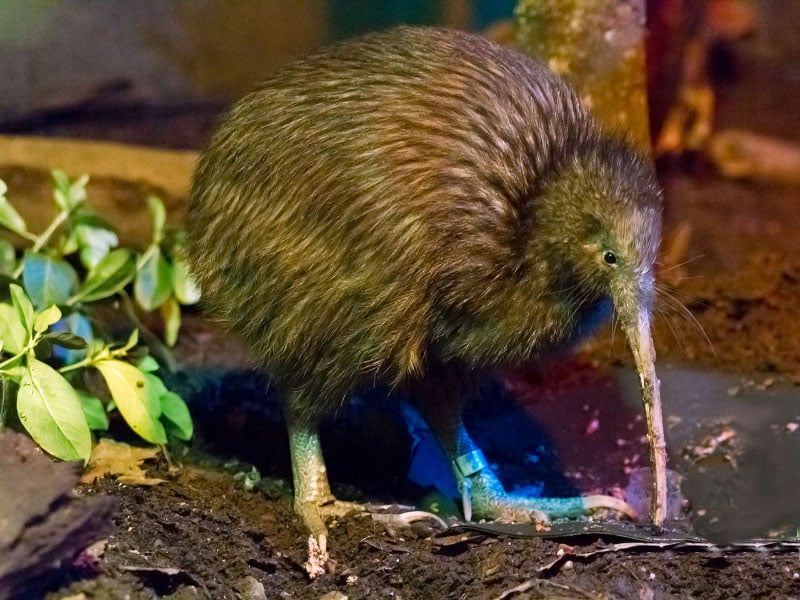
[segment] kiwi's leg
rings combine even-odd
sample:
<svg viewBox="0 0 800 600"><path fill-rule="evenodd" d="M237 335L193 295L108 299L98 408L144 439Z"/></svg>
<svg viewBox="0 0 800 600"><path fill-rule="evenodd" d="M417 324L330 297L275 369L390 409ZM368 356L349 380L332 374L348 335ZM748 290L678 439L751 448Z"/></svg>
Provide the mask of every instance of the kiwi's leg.
<svg viewBox="0 0 800 600"><path fill-rule="evenodd" d="M306 569L312 578L327 571L329 564L329 557L327 551L327 521L355 513L364 512L364 508L356 503L339 501L335 498L330 489L318 434L318 417L304 416L287 407L286 416L289 438L294 487L294 510L302 519L310 534L309 543L309 560L306 564Z"/></svg>
<svg viewBox="0 0 800 600"><path fill-rule="evenodd" d="M609 509L635 518L634 510L623 501L610 496L598 495L559 498L527 497L506 492L499 479L460 421L451 428L435 432L451 461L462 497L465 517L518 522L532 522L546 523L550 518L563 517L576 517L591 513L599 509Z"/></svg>
<svg viewBox="0 0 800 600"><path fill-rule="evenodd" d="M464 402L475 388L470 374L451 368L417 383L412 391L418 408L426 419L450 461L461 493L465 518L473 518L521 522L547 522L549 518L562 517L576 517L602 509L609 509L632 517L636 514L629 505L614 497L599 495L580 497L554 498L527 497L506 492L499 479L464 426L461 417Z"/></svg>

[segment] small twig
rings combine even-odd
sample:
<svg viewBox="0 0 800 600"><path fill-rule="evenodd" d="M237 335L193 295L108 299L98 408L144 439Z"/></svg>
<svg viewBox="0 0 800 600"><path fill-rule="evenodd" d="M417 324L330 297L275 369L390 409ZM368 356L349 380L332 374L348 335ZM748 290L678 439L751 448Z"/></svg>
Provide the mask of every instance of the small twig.
<svg viewBox="0 0 800 600"><path fill-rule="evenodd" d="M62 210L59 213L48 226L46 230L40 235L35 237L34 243L31 249L31 252L35 253L40 251L49 241L52 236L57 230L67 219L72 212L68 210ZM19 279L23 272L24 268L24 261L22 261L12 274L13 279Z"/></svg>
<svg viewBox="0 0 800 600"><path fill-rule="evenodd" d="M492 600L503 600L514 594L523 593L533 588L549 587L554 588L560 591L570 593L569 597L576 598L593 599L595 596L586 591L576 587L548 580L534 578L526 581L505 591Z"/></svg>

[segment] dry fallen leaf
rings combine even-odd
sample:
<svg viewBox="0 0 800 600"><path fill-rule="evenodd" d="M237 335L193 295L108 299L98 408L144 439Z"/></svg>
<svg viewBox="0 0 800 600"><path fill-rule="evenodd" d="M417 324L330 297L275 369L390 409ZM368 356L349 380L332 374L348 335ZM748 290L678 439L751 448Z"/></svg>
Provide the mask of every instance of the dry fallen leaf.
<svg viewBox="0 0 800 600"><path fill-rule="evenodd" d="M80 480L85 483L91 483L107 475L115 477L118 481L135 485L156 485L164 482L166 480L148 477L143 466L144 461L155 459L159 453L159 449L155 447L134 447L127 444L103 438L94 447L86 470Z"/></svg>

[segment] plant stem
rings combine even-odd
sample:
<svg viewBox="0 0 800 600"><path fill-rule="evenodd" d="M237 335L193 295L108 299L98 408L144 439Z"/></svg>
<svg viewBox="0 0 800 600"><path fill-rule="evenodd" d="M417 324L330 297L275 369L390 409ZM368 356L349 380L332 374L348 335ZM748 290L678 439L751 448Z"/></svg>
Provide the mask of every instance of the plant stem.
<svg viewBox="0 0 800 600"><path fill-rule="evenodd" d="M30 350L30 347L26 347L19 353L11 357L0 363L0 372L8 365L12 363L16 360L20 358Z"/></svg>
<svg viewBox="0 0 800 600"><path fill-rule="evenodd" d="M137 261L136 268L137 273L141 270L148 260L153 253L159 250L159 246L155 244L151 244L139 258Z"/></svg>
<svg viewBox="0 0 800 600"><path fill-rule="evenodd" d="M6 424L8 411L10 407L9 390L10 380L6 377L0 377L0 431L4 429Z"/></svg>
<svg viewBox="0 0 800 600"><path fill-rule="evenodd" d="M47 244L52 236L61 224L68 219L71 213L71 209L66 211L61 211L51 223L48 227L39 237L32 249L33 252L38 252L43 246Z"/></svg>
<svg viewBox="0 0 800 600"><path fill-rule="evenodd" d="M22 357L27 354L31 353L31 352L42 339L42 333L36 333L26 345L18 353L14 355L2 362L0 362L0 372L7 365Z"/></svg>
<svg viewBox="0 0 800 600"><path fill-rule="evenodd" d="M10 358L8 358L2 362L0 364L0 371L2 371L4 366L9 365L20 357L24 353L20 352L19 354L16 354Z"/></svg>
<svg viewBox="0 0 800 600"><path fill-rule="evenodd" d="M5 228L9 231L22 238L26 240L34 243L38 240L38 236L34 234L27 231Z"/></svg>
<svg viewBox="0 0 800 600"><path fill-rule="evenodd" d="M97 356L90 356L92 357L87 357L77 362L65 366L58 369L59 373L64 374L83 367L92 365L96 360Z"/></svg>
<svg viewBox="0 0 800 600"><path fill-rule="evenodd" d="M48 242L58 228L69 218L72 211L68 210L66 211L61 211L53 220L42 234L35 238L34 244L31 249L32 252L39 252ZM18 279L22 274L24 267L24 261L22 261L12 275L14 279Z"/></svg>
<svg viewBox="0 0 800 600"><path fill-rule="evenodd" d="M141 336L156 358L161 365L171 372L177 371L177 364L169 348L151 331L144 324L137 316L134 305L130 298L127 294L122 294L123 303L126 314L137 328Z"/></svg>

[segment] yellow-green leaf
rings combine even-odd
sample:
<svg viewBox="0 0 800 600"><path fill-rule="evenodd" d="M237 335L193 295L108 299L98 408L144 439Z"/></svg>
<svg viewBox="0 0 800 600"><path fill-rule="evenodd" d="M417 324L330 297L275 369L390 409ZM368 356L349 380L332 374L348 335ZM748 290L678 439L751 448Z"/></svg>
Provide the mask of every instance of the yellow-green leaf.
<svg viewBox="0 0 800 600"><path fill-rule="evenodd" d="M17 233L22 233L26 232L26 224L22 218L14 208L7 200L5 196L7 189L6 184L0 179L0 225L1 225Z"/></svg>
<svg viewBox="0 0 800 600"><path fill-rule="evenodd" d="M160 307L160 312L165 324L165 333L164 335L167 346L171 347L175 345L181 325L181 310L180 305L174 296L170 296L164 304Z"/></svg>
<svg viewBox="0 0 800 600"><path fill-rule="evenodd" d="M164 229L166 222L166 212L162 202L158 197L150 196L147 199L148 205L153 222L153 240L155 244L160 244L164 234Z"/></svg>
<svg viewBox="0 0 800 600"><path fill-rule="evenodd" d="M17 411L21 422L34 440L47 452L64 460L78 460L87 461L91 451L91 435L76 391L62 375L45 363L30 357L20 380L17 398Z"/></svg>
<svg viewBox="0 0 800 600"><path fill-rule="evenodd" d="M0 303L0 339L2 339L4 349L8 352L15 354L19 353L29 341L28 333L23 325L18 312L15 308L8 304Z"/></svg>
<svg viewBox="0 0 800 600"><path fill-rule="evenodd" d="M190 272L188 266L185 261L178 257L173 258L174 274L174 290L175 296L180 303L186 305L191 305L197 303L201 297L201 292Z"/></svg>
<svg viewBox="0 0 800 600"><path fill-rule="evenodd" d="M128 339L124 345L120 349L121 352L126 353L137 345L139 340L139 329L133 329L130 334Z"/></svg>
<svg viewBox="0 0 800 600"><path fill-rule="evenodd" d="M60 320L61 316L61 312L57 306L53 305L37 314L34 321L34 331L38 333L43 333L53 324Z"/></svg>
<svg viewBox="0 0 800 600"><path fill-rule="evenodd" d="M113 359L100 361L95 365L104 378L117 408L130 427L145 440L155 444L166 444L166 433L159 419L161 412L161 406L157 389L147 378L144 373L131 364Z"/></svg>
<svg viewBox="0 0 800 600"><path fill-rule="evenodd" d="M62 171L58 169L50 171L54 187L53 197L56 204L61 210L67 212L71 211L86 200L87 195L85 187L89 179L88 175L84 175L71 183L68 176Z"/></svg>
<svg viewBox="0 0 800 600"><path fill-rule="evenodd" d="M35 315L34 307L22 287L12 283L9 287L13 305L17 311L20 322L28 334L33 333L33 323Z"/></svg>
<svg viewBox="0 0 800 600"><path fill-rule="evenodd" d="M0 239L0 274L11 276L16 268L16 249L11 243L4 239Z"/></svg>

